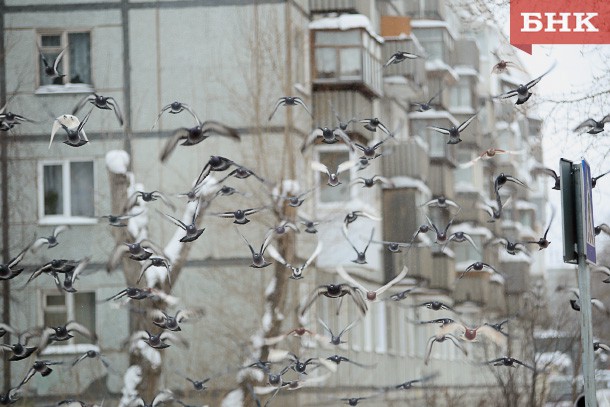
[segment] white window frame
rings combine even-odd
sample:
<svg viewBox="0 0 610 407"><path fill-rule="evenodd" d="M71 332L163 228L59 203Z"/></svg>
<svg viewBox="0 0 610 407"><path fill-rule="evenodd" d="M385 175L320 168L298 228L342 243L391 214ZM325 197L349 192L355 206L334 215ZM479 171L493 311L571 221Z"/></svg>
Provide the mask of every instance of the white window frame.
<svg viewBox="0 0 610 407"><path fill-rule="evenodd" d="M91 81L93 83L94 71L93 52L92 52L94 40L93 37L93 31L89 28L75 28L66 30L40 30L36 32L37 38L37 45L39 49L43 50L42 41L43 36L60 36L60 45L58 48L66 50L60 62L59 71L66 74L68 81L70 74L69 70L70 64L70 56L68 38L68 34L72 34L85 33L89 34L90 44L90 68L89 66ZM38 48L36 51L37 58L36 83L37 87L34 94L39 94L92 93L94 88L92 83L71 83L42 85L40 79L41 64L43 64ZM51 65L55 61L46 61Z"/></svg>
<svg viewBox="0 0 610 407"><path fill-rule="evenodd" d="M95 160L83 158L71 158L64 160L45 160L39 161L37 170L38 176L37 188L38 190L38 223L41 225L78 225L97 224L99 220L95 217L75 216L71 216L71 197L70 164L73 162L91 162L93 169L93 202L94 208L97 207L96 196L97 187L96 183L97 175ZM44 210L44 166L62 165L63 202L63 214L59 215L45 215Z"/></svg>
<svg viewBox="0 0 610 407"><path fill-rule="evenodd" d="M341 201L323 202L321 199L321 186L327 176L320 172L312 170L314 174L314 184L316 188L314 192L316 204L318 207L326 209L343 209L347 203L354 201L357 197L356 189L352 186L349 186L350 182L355 179L357 167L353 167L339 175L338 176L342 184L348 186L349 196L349 199L345 201ZM314 160L320 162L320 153L333 152L348 152L348 160L352 160L356 159L355 155L348 147L339 142L335 144L322 144L314 146ZM330 171L337 170L328 168ZM347 178L349 174L349 180Z"/></svg>
<svg viewBox="0 0 610 407"><path fill-rule="evenodd" d="M79 354L84 353L90 350L100 351L99 346L92 343L84 343L76 344L74 338L71 338L66 341L56 342L51 344L44 349L41 355L66 354ZM75 309L74 296L70 295L64 294L65 302L65 306L47 306L46 301L47 295L62 295L57 293L57 291L47 290L39 290L39 297L40 310L39 315L39 326L44 326L44 312L53 308L65 307L67 321L75 321ZM95 294L95 291L79 291L80 294ZM94 321L94 329L97 333L97 322L98 318L96 317Z"/></svg>

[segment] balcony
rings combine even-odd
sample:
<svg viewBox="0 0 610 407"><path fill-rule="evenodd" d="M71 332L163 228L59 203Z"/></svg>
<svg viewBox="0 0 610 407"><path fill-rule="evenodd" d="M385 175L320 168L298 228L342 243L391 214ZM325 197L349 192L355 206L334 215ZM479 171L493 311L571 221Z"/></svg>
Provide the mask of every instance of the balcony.
<svg viewBox="0 0 610 407"><path fill-rule="evenodd" d="M489 302L490 296L490 282L489 284L490 273L481 271L469 271L468 273L464 274L463 279L457 280L453 296L456 303L469 302L473 302L480 306L484 306Z"/></svg>
<svg viewBox="0 0 610 407"><path fill-rule="evenodd" d="M405 9L405 14L415 19L444 20L446 16L445 9L445 4L444 0L428 0L424 2L410 0L403 2Z"/></svg>
<svg viewBox="0 0 610 407"><path fill-rule="evenodd" d="M429 173L428 184L432 192L433 196L455 197L455 191L454 172L452 167L443 164L439 162L431 164Z"/></svg>
<svg viewBox="0 0 610 407"><path fill-rule="evenodd" d="M479 49L475 40L471 39L461 39L455 41L455 66L461 66L470 67L478 73L480 70L479 66L480 60L480 56Z"/></svg>
<svg viewBox="0 0 610 407"><path fill-rule="evenodd" d="M522 294L530 289L530 275L529 270L531 261L527 255L521 253L516 255L510 255L505 252L501 252L500 259L500 271L506 276L505 287L506 294Z"/></svg>
<svg viewBox="0 0 610 407"><path fill-rule="evenodd" d="M381 43L383 39L370 30L370 22L366 16L357 14L349 14L336 17L323 18L312 21L309 26L312 34L314 47L313 60L313 86L314 90L344 89L357 90L370 97L378 97L383 94L382 79Z"/></svg>
<svg viewBox="0 0 610 407"><path fill-rule="evenodd" d="M440 252L432 253L432 276L429 287L435 289L443 290L449 292L453 290L453 286L455 279L455 264L454 259Z"/></svg>
<svg viewBox="0 0 610 407"><path fill-rule="evenodd" d="M336 111L342 121L346 122L352 118L362 118L367 114L374 111L373 100L367 97L362 92L355 92L350 90L336 88L338 89L319 89L313 92L312 99L313 114L318 125L333 128L339 125L333 109ZM352 129L357 130L358 133L366 137L372 137L373 133L366 131L359 131L362 128L359 124L357 125L352 124L348 128L348 132Z"/></svg>
<svg viewBox="0 0 610 407"><path fill-rule="evenodd" d="M426 76L425 61L422 57L417 59L404 61L397 64L393 64L383 68L384 86L384 91L387 96L393 97L403 101L411 100L421 95L422 88L426 81ZM407 37L385 37L385 41L382 47L383 61L387 61L394 53L401 51L409 52L418 55L424 55L425 51L413 36Z"/></svg>
<svg viewBox="0 0 610 407"><path fill-rule="evenodd" d="M417 112L409 113L410 125L410 134L419 136L428 143L429 149L429 155L432 160L442 160L447 161L453 167L456 162L456 146L447 144L448 136L442 134L428 128L430 126L449 128L460 124L450 113L443 111L437 111L431 110L423 113Z"/></svg>
<svg viewBox="0 0 610 407"><path fill-rule="evenodd" d="M384 157L382 161L382 174L387 177L408 177L427 181L429 173L429 167L428 148L419 137L411 137L407 140L402 140L392 146L389 154Z"/></svg>
<svg viewBox="0 0 610 407"><path fill-rule="evenodd" d="M327 13L336 12L351 13L366 14L366 10L363 6L363 2L356 0L309 0L309 7L311 13Z"/></svg>
<svg viewBox="0 0 610 407"><path fill-rule="evenodd" d="M497 275L491 275L489 283L489 298L486 309L490 312L496 312L503 315L506 311L506 305L505 283L504 279Z"/></svg>

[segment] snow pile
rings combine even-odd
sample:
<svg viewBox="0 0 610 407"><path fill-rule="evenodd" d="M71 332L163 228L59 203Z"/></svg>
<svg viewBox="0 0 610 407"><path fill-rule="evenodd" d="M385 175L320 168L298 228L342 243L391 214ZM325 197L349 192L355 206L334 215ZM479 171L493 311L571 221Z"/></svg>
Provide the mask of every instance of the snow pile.
<svg viewBox="0 0 610 407"><path fill-rule="evenodd" d="M238 407L243 406L243 402L244 396L243 391L240 389L236 389L227 394L223 400L222 399L221 407Z"/></svg>
<svg viewBox="0 0 610 407"><path fill-rule="evenodd" d="M119 403L119 407L126 407L130 405L134 398L136 398L138 395L136 388L140 383L142 379L142 372L140 367L136 365L131 365L126 371L124 377L124 386L122 389L122 396Z"/></svg>
<svg viewBox="0 0 610 407"><path fill-rule="evenodd" d="M131 344L130 352L136 352L146 359L147 359L151 366L156 370L161 364L161 357L160 352L146 344L143 340L138 340Z"/></svg>
<svg viewBox="0 0 610 407"><path fill-rule="evenodd" d="M115 174L126 174L127 172L130 161L130 157L128 153L122 150L112 150L107 152L105 157L106 167L109 171Z"/></svg>
<svg viewBox="0 0 610 407"><path fill-rule="evenodd" d="M378 42L383 43L385 40L374 31L369 19L367 16L359 14L342 14L338 16L321 18L311 22L308 27L312 30L331 29L348 30L358 28L365 28L369 34L375 38Z"/></svg>
<svg viewBox="0 0 610 407"><path fill-rule="evenodd" d="M570 358L567 354L557 351L552 352L548 352L542 353L537 354L535 358L536 362L536 365L541 367L545 369L549 366L555 366L562 370L566 370L572 367L572 362Z"/></svg>

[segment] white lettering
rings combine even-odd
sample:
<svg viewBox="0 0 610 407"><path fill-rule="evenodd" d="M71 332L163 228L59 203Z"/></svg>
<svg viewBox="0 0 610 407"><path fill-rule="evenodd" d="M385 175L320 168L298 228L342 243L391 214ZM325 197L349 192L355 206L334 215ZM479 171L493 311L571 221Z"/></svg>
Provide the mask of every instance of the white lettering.
<svg viewBox="0 0 610 407"><path fill-rule="evenodd" d="M541 13L520 13L523 18L523 27L520 32L538 32L542 30L543 26L542 22L540 21L541 17Z"/></svg>
<svg viewBox="0 0 610 407"><path fill-rule="evenodd" d="M546 17L546 21L547 25L544 31L547 32L556 32L555 25L559 24L561 25L560 32L570 32L569 23L569 18L572 13L559 13L560 18L555 19L556 13L544 13Z"/></svg>
<svg viewBox="0 0 610 407"><path fill-rule="evenodd" d="M585 32L583 31L592 32L597 32L600 30L594 26L589 20L594 17L598 15L598 13L574 13L574 15L576 18L576 28L572 31L577 32ZM582 27L584 26L588 27L585 29ZM585 15L586 14L586 18L582 19Z"/></svg>

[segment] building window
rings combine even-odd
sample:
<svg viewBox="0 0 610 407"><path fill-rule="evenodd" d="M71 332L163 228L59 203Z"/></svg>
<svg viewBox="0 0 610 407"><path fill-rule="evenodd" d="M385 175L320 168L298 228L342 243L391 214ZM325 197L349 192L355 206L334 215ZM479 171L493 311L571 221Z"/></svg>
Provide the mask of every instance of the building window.
<svg viewBox="0 0 610 407"><path fill-rule="evenodd" d="M451 107L472 108L472 97L471 82L470 78L462 77L456 85L451 88Z"/></svg>
<svg viewBox="0 0 610 407"><path fill-rule="evenodd" d="M454 48L454 42L453 38L449 33L446 28L442 27L434 28L417 28L413 30L420 43L425 50L428 56L428 60L439 59L450 65L452 64L452 56Z"/></svg>
<svg viewBox="0 0 610 407"><path fill-rule="evenodd" d="M52 66L57 56L65 49L65 51L58 67L58 71L66 76L59 78L51 78L45 74L44 69L45 67L40 56L37 58L39 65L39 86L53 85L78 84L91 84L91 41L89 32L74 32L62 31L64 32L44 33L39 33L39 46L49 65Z"/></svg>
<svg viewBox="0 0 610 407"><path fill-rule="evenodd" d="M381 93L382 74L381 63L381 48L377 40L373 39L367 31L360 29L342 31L328 30L314 30L314 68L315 82L319 84L333 84L362 82L377 94Z"/></svg>
<svg viewBox="0 0 610 407"><path fill-rule="evenodd" d="M91 221L94 216L94 168L93 161L62 161L58 162L45 162L39 164L39 216L41 220L64 222L66 218L70 218L74 221L85 220Z"/></svg>
<svg viewBox="0 0 610 407"><path fill-rule="evenodd" d="M328 186L328 175L317 171L317 183L320 187L318 190L319 203L339 203L351 200L351 189L349 184L352 179L352 173L353 169L349 169L338 175L341 184L334 187ZM342 146L321 146L316 149L317 153L317 161L325 165L331 173L336 173L339 164L346 161L350 160L350 154L348 150Z"/></svg>
<svg viewBox="0 0 610 407"><path fill-rule="evenodd" d="M64 325L70 321L75 321L87 328L90 332L94 333L96 325L95 293L91 292L80 292L72 294L42 293L42 319L41 323L46 327L52 327ZM92 340L77 333L73 337L68 340L54 343L53 346L59 346L85 344L90 344Z"/></svg>

